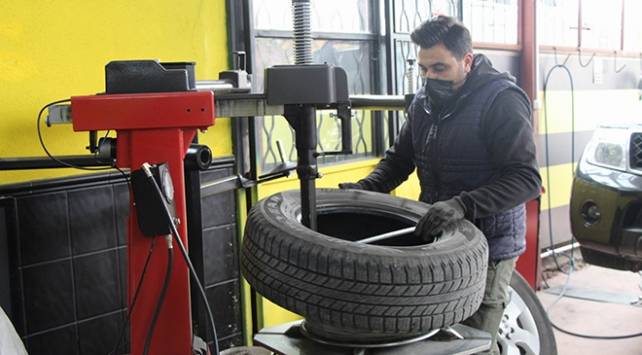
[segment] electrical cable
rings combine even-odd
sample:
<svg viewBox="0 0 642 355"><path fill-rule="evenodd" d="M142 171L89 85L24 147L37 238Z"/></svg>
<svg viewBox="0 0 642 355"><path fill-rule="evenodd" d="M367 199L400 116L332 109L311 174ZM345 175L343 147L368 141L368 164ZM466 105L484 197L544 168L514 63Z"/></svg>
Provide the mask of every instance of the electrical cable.
<svg viewBox="0 0 642 355"><path fill-rule="evenodd" d="M145 261L143 267L140 278L137 284L132 301L131 305L128 310L126 318L121 325L119 332L119 337L117 343L113 349L108 355L116 354L125 334L125 330L127 326L131 320L131 315L135 307L140 291L153 251L154 247L156 243L156 238L153 238Z"/></svg>
<svg viewBox="0 0 642 355"><path fill-rule="evenodd" d="M569 80L571 92L571 165L572 173L574 176L575 148L575 121L574 88L574 82L572 74L565 64L558 64L556 63L546 74L543 86L544 96L544 128L545 150L545 158L547 177L546 175L547 197L547 201L548 205L547 214L549 222L548 227L550 246L555 264L560 272L564 272L559 264L555 250L554 250L552 214L552 210L550 174L549 137L548 128L547 105L548 101L547 97L548 91L548 84L551 76L556 69L562 69L567 73ZM574 248L571 248L571 259L573 256L573 252ZM571 236L571 243L573 242L573 238Z"/></svg>
<svg viewBox="0 0 642 355"><path fill-rule="evenodd" d="M553 322L549 316L549 321L554 329L566 334L573 336L587 339L600 340L619 340L633 338L642 336L642 332L638 333L624 335L614 336L591 335L579 333L567 330L562 328ZM568 286L570 282L570 278L571 274L574 270L574 262L571 262L570 266L570 270L564 285L558 296L546 309L547 315L556 303L557 304L564 296Z"/></svg>
<svg viewBox="0 0 642 355"><path fill-rule="evenodd" d="M592 53L592 54L588 61L585 63L582 62L582 54L580 49L578 52L578 62L580 66L584 68L589 66L590 64L593 60L596 54L594 53L596 52Z"/></svg>
<svg viewBox="0 0 642 355"><path fill-rule="evenodd" d="M209 305L205 291L197 275L193 265L188 255L184 245L181 239L178 231L176 225L169 214L169 211L167 211L169 217L171 221L171 228L172 226L173 235L179 246L179 248L184 259L188 265L190 272L193 278L196 283L206 308L207 313L210 321L210 326L212 330L213 334L213 342L215 349L214 355L219 355L219 350L216 330L212 311ZM157 193L161 193L159 189Z"/></svg>
<svg viewBox="0 0 642 355"><path fill-rule="evenodd" d="M215 350L214 354L219 355L219 350L217 334L215 326L213 314L206 296L205 290L200 281L194 267L183 243L180 237L180 235L175 222L168 208L165 204L162 204L163 210L172 230L172 234L187 265L193 279L196 284L202 299L205 305L213 335L213 342ZM158 184L152 175L147 164L143 164L142 168L144 169L156 192L163 199L163 194Z"/></svg>
<svg viewBox="0 0 642 355"><path fill-rule="evenodd" d="M569 263L570 267L573 267L575 271L576 264L575 266L575 260L574 260L572 255L568 255L564 252L563 252L556 254L559 256L565 257L565 258L569 259ZM543 271L551 271L556 269L546 269Z"/></svg>
<svg viewBox="0 0 642 355"><path fill-rule="evenodd" d="M159 296L152 318L146 337L143 350L143 355L147 355L149 351L153 335L155 328L162 306L164 302L169 285L171 277L173 266L173 252L172 241L171 236L168 236L168 253L167 266L166 271L161 290Z"/></svg>
<svg viewBox="0 0 642 355"><path fill-rule="evenodd" d="M619 336L608 336L588 335L574 332L563 329L558 326L551 321L552 326L557 330L568 335L582 338L598 340L617 340L628 339L642 336L642 332L638 333Z"/></svg>
<svg viewBox="0 0 642 355"><path fill-rule="evenodd" d="M83 167L67 163L60 160L55 157L50 153L45 144L41 133L40 124L42 117L43 112L50 107L54 105L66 102L70 102L72 99L64 99L51 102L42 107L38 115L36 125L37 123L37 131L39 142L43 150L48 157L52 160L63 166L76 169L90 171L104 171L114 169L118 170L128 182L130 180L124 171L118 167L114 166L110 167L100 167L102 168L94 167ZM106 138L109 133L108 130L105 136Z"/></svg>
<svg viewBox="0 0 642 355"><path fill-rule="evenodd" d="M545 159L547 175L547 196L548 208L547 212L549 223L548 222L549 239L551 244L550 249L552 253L553 259L559 271L564 273L557 259L557 254L554 249L551 204L549 144L548 140L547 93L548 84L551 74L557 69L563 69L567 74L569 79L571 92L571 154L572 158L571 163L572 173L573 177L575 173L575 126L574 83L573 76L565 63L559 64L557 63L547 72L543 86L544 96L544 118L545 150ZM642 336L642 332L632 334L617 336L608 336L588 335L570 331L562 328L549 319L553 328L568 335L582 338L600 340L618 340L632 338ZM570 257L565 254L559 254L570 258L566 281L556 300L549 305L546 309L547 315L551 308L564 297L569 283L571 275L575 271L573 235L570 239L571 244Z"/></svg>
<svg viewBox="0 0 642 355"><path fill-rule="evenodd" d="M37 121L37 131L40 144L42 148L48 157L52 160L63 166L83 170L98 171L105 170L109 170L113 168L111 167L95 168L78 166L64 162L54 157L49 151L44 143L40 127L40 123L42 118L42 114L45 110L54 105L66 102L70 102L70 99L63 99L65 100L60 100L49 103L42 107L38 114Z"/></svg>

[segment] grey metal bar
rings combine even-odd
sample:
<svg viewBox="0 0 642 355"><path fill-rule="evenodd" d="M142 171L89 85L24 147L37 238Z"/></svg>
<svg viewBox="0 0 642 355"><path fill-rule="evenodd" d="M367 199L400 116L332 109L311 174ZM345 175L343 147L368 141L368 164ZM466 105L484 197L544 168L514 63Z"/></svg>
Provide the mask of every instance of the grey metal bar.
<svg viewBox="0 0 642 355"><path fill-rule="evenodd" d="M205 197L209 196L223 192L235 190L239 188L243 188L251 186L255 183L254 182L237 175L233 175L215 180L210 182L206 183L200 185L200 191L201 197Z"/></svg>
<svg viewBox="0 0 642 355"><path fill-rule="evenodd" d="M350 33L328 32L315 32L310 34L313 40L334 40L357 41L372 41L377 39L377 35L372 33ZM270 38L291 39L295 37L292 31L275 30L256 30L254 35L258 38Z"/></svg>
<svg viewBox="0 0 642 355"><path fill-rule="evenodd" d="M215 96L215 107L216 117L246 117L259 116L284 115L284 105L268 105L264 94L220 94ZM404 97L400 95L354 95L350 97L351 106L353 109L370 110L393 111L397 110L401 111L405 110L405 104Z"/></svg>
<svg viewBox="0 0 642 355"><path fill-rule="evenodd" d="M411 227L405 228L398 230L381 234L356 241L358 243L362 243L366 244L382 240L387 239L405 234L411 233L415 231L415 226Z"/></svg>
<svg viewBox="0 0 642 355"><path fill-rule="evenodd" d="M196 89L200 91L213 91L217 92L228 91L234 89L234 85L230 82L225 80L203 80L201 81L196 81Z"/></svg>
<svg viewBox="0 0 642 355"><path fill-rule="evenodd" d="M284 105L268 105L264 94L224 94L215 96L215 109L216 117L249 117L260 116L283 115L284 111Z"/></svg>
<svg viewBox="0 0 642 355"><path fill-rule="evenodd" d="M19 157L15 158L0 158L0 170L22 170L39 169L62 168L68 168L69 166L60 163L48 157ZM71 156L57 156L56 159L70 165L80 167L108 167L113 165L113 161L108 161L94 155L75 155Z"/></svg>
<svg viewBox="0 0 642 355"><path fill-rule="evenodd" d="M350 100L352 109L392 111L401 111L405 110L405 101L404 96L400 95L351 95Z"/></svg>

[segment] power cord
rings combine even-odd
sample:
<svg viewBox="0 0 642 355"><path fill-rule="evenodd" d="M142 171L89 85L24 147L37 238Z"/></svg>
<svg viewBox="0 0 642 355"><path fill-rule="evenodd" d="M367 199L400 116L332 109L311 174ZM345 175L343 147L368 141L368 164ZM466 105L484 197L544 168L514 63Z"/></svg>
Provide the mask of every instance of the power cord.
<svg viewBox="0 0 642 355"><path fill-rule="evenodd" d="M65 166L81 170L88 170L93 171L108 170L113 169L110 167L102 168L82 167L67 163L60 160L54 157L49 151L44 143L40 127L41 123L42 115L45 110L54 105L66 102L70 102L70 99L64 99L49 103L42 107L38 114L37 121L37 131L40 144L42 148L48 157L52 160L63 166Z"/></svg>
<svg viewBox="0 0 642 355"><path fill-rule="evenodd" d="M637 337L642 336L642 332L632 334L616 336L589 335L575 332L564 329L559 326L552 321L549 316L549 320L553 328L565 334L573 336L587 339L600 340L619 340L633 338ZM574 263L572 260L570 263L570 269L567 278L563 287L555 301L550 304L546 309L546 313L549 314L550 310L563 298L568 286L570 282L570 277L574 269Z"/></svg>
<svg viewBox="0 0 642 355"><path fill-rule="evenodd" d="M68 163L64 162L57 158L52 155L47 148L44 142L41 130L41 125L42 115L45 110L54 105L71 101L71 99L64 99L51 102L42 107L38 114L36 125L37 125L37 131L39 142L43 150L48 157L62 166L65 166L71 168L88 171L104 171L114 169L118 170L124 177L128 182L128 177L126 173L121 169L115 166L111 167L104 167L100 168L96 167L83 167ZM106 138L109 133L107 130Z"/></svg>
<svg viewBox="0 0 642 355"><path fill-rule="evenodd" d="M570 256L562 254L570 259L569 264L569 270L565 273L558 262L556 253L554 249L553 232L553 224L551 208L550 168L549 149L548 134L547 103L548 84L551 74L557 69L562 69L567 73L569 80L571 92L571 154L572 158L571 162L572 174L574 177L575 171L574 165L575 159L575 116L574 93L574 80L572 74L566 65L566 61L562 64L556 63L546 74L543 88L544 94L544 111L545 157L547 176L547 185L548 189L547 193L548 211L547 209L548 221L549 239L551 244L550 249L552 253L553 259L559 271L566 274L567 278L563 287L557 299L547 307L546 312L548 315L551 308L563 298L566 292L571 276L575 269L574 255L573 236L569 239L571 243ZM632 334L617 336L609 336L589 335L570 331L562 328L553 322L549 317L550 322L553 328L565 334L586 339L605 340L618 340L632 338L642 336L642 332Z"/></svg>
<svg viewBox="0 0 642 355"><path fill-rule="evenodd" d="M633 338L642 336L642 332L633 334L618 336L607 336L589 335L572 332L561 328L552 322L551 321L552 326L557 330L568 335L587 339L600 340L620 340Z"/></svg>
<svg viewBox="0 0 642 355"><path fill-rule="evenodd" d="M176 226L176 224L168 208L165 204L162 204L163 210L166 218L169 223L172 230L172 234L186 263L188 266L191 276L196 284L202 299L205 305L213 335L213 342L215 350L214 354L219 355L219 349L216 329L215 326L214 319L204 288L201 283L184 245L180 237L180 234ZM163 194L158 184L154 178L147 164L143 164L142 168L144 169L148 178L154 187L155 190L161 199L163 199Z"/></svg>
<svg viewBox="0 0 642 355"><path fill-rule="evenodd" d="M156 243L156 238L153 238L145 261L143 267L140 278L137 284L132 301L132 303L129 308L126 318L121 325L119 332L119 337L117 342L113 350L107 355L114 355L118 350L123 339L127 326L131 320L131 315L135 307L146 273L153 251L154 247Z"/></svg>
<svg viewBox="0 0 642 355"><path fill-rule="evenodd" d="M148 354L155 327L158 319L159 314L165 299L169 284L173 267L173 249L171 236L166 236L168 255L167 263L167 267L162 287L159 296L152 318L146 337L143 350L143 355L147 355Z"/></svg>
<svg viewBox="0 0 642 355"><path fill-rule="evenodd" d="M547 201L548 205L547 214L549 222L548 226L550 246L550 250L552 253L554 262L560 272L564 272L559 264L554 247L553 234L552 206L551 195L550 168L548 120L547 113L548 112L547 105L548 101L547 97L548 91L548 84L551 76L556 69L562 69L567 73L569 80L571 92L571 163L572 175L574 175L575 147L575 116L574 93L574 82L572 74L565 64L557 64L550 69L549 70L545 78L543 89L544 93L544 124L545 154L545 158L547 177L546 176L547 188ZM571 247L571 260L573 260L574 247ZM573 243L573 237L571 237L571 243Z"/></svg>

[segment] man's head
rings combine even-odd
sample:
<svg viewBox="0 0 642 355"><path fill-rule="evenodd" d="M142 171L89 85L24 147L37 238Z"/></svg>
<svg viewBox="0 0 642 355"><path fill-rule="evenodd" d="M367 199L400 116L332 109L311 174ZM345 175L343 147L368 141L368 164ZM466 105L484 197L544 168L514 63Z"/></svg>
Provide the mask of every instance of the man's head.
<svg viewBox="0 0 642 355"><path fill-rule="evenodd" d="M452 89L457 90L464 84L467 74L471 71L473 60L471 36L467 28L452 17L439 16L431 20L425 22L412 32L411 37L412 41L420 47L418 54L418 63L423 77L427 79L436 79L452 82Z"/></svg>

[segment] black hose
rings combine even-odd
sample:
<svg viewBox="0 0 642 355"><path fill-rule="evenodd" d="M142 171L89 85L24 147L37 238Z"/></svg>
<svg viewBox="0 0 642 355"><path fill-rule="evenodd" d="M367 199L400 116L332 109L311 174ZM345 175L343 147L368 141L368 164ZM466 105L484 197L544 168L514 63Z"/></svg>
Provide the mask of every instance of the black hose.
<svg viewBox="0 0 642 355"><path fill-rule="evenodd" d="M208 301L204 288L201 283L198 277L194 267L188 255L184 245L181 239L175 223L169 214L169 211L167 211L168 217L170 218L173 235L178 245L182 255L188 266L193 279L196 284L202 299L206 307L207 314L210 321L210 326L212 330L213 334L213 342L215 349L214 355L219 355L219 349L216 329L215 326L213 314ZM166 211L167 209L166 205L165 207ZM157 191L160 193L160 190Z"/></svg>
<svg viewBox="0 0 642 355"><path fill-rule="evenodd" d="M633 334L617 336L605 336L589 335L572 332L561 328L555 324L551 321L552 326L557 330L568 335L582 338L598 340L617 340L633 338L642 336L642 332Z"/></svg>
<svg viewBox="0 0 642 355"><path fill-rule="evenodd" d="M205 290L200 281L194 267L183 243L173 218L167 206L163 202L162 206L165 216L170 224L172 230L172 234L186 263L188 266L191 276L196 284L202 299L205 305L213 335L213 342L215 350L214 354L219 355L219 349L216 329L215 326L213 314L206 296ZM150 176L149 178L154 187L156 192L162 199L163 194L158 184L154 178ZM143 164L143 169L148 169L144 166L147 164Z"/></svg>
<svg viewBox="0 0 642 355"><path fill-rule="evenodd" d="M163 283L159 296L152 318L146 337L143 350L143 355L147 355L148 354L156 324L168 289L171 277L171 273L173 268L173 249L170 244L168 247L168 255L167 266L165 275Z"/></svg>
<svg viewBox="0 0 642 355"><path fill-rule="evenodd" d="M567 73L569 80L571 92L571 162L572 174L574 174L575 150L575 116L574 93L574 79L568 67L564 64L555 64L547 73L545 79L543 88L544 94L544 122L545 156L546 172L547 170L546 184L548 191L546 191L548 204L547 215L549 223L548 222L548 227L550 246L554 261L559 271L564 272L558 262L556 253L554 249L553 232L553 227L551 199L550 166L548 131L547 103L548 83L553 72L557 69L562 69ZM571 263L573 260L573 248L571 248ZM571 237L571 246L573 242L573 237Z"/></svg>
<svg viewBox="0 0 642 355"><path fill-rule="evenodd" d="M153 238L145 261L143 267L141 275L136 287L132 301L131 305L129 307L127 315L125 321L121 325L119 333L118 341L113 349L108 355L116 354L125 334L125 330L127 325L131 320L131 315L135 307L146 273L156 241L156 238Z"/></svg>
<svg viewBox="0 0 642 355"><path fill-rule="evenodd" d="M128 182L128 177L123 170L116 166L99 168L85 167L67 163L58 159L51 154L47 148L44 142L40 128L40 124L43 112L50 107L54 105L71 101L71 99L64 99L51 102L42 107L37 116L36 125L39 142L43 150L48 158L62 166L73 168L81 170L92 171L101 171L115 169L119 171L125 178Z"/></svg>
<svg viewBox="0 0 642 355"><path fill-rule="evenodd" d="M67 163L60 160L53 156L46 147L41 133L40 124L43 112L50 107L54 105L71 101L71 99L64 99L51 102L42 107L38 114L37 119L36 125L39 142L46 155L52 160L59 164L59 165L82 170L94 170L92 171L101 170L107 170L112 169L112 167L94 168L77 166L77 165Z"/></svg>

